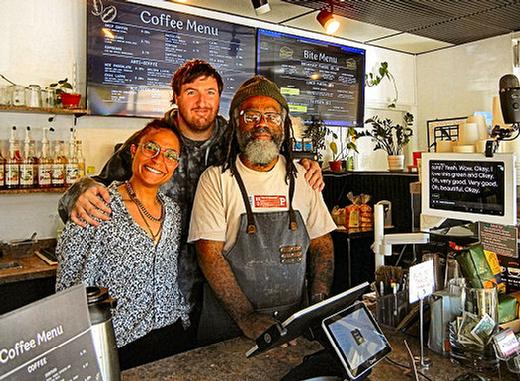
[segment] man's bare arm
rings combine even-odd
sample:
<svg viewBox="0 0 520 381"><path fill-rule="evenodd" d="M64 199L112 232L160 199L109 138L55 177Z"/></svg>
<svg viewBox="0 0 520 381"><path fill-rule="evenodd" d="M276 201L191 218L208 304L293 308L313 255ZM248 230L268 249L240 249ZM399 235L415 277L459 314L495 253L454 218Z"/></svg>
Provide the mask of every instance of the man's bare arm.
<svg viewBox="0 0 520 381"><path fill-rule="evenodd" d="M332 239L329 233L320 237L311 240L310 245L310 272L311 276L310 283L310 287L311 303L319 302L322 296L329 296L332 284L334 272L334 256Z"/></svg>
<svg viewBox="0 0 520 381"><path fill-rule="evenodd" d="M274 319L264 314L255 313L252 305L241 289L228 263L222 254L224 242L205 240L200 240L196 242L197 255L200 267L209 284L217 297L223 306L247 337L251 339L255 339L268 328L275 323Z"/></svg>

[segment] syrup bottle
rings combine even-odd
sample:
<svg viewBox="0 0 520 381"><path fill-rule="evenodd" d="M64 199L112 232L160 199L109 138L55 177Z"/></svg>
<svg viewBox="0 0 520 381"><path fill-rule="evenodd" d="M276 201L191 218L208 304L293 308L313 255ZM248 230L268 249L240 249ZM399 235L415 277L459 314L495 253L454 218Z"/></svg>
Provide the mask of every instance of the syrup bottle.
<svg viewBox="0 0 520 381"><path fill-rule="evenodd" d="M64 154L64 140L55 140L54 151L51 176L51 183L53 187L65 187L65 182L66 170L65 165L67 164L67 160Z"/></svg>
<svg viewBox="0 0 520 381"><path fill-rule="evenodd" d="M69 151L66 165L66 175L65 182L66 186L74 184L79 178L79 165L77 155L76 145L75 132L74 128L70 128Z"/></svg>
<svg viewBox="0 0 520 381"><path fill-rule="evenodd" d="M23 153L22 160L20 164L20 188L30 188L34 187L34 181L35 177L34 166L35 163L34 152L31 152L30 128L31 127L27 126L25 135L24 144L24 148Z"/></svg>
<svg viewBox="0 0 520 381"><path fill-rule="evenodd" d="M40 188L48 188L52 186L51 180L52 168L52 164L53 162L50 156L50 150L48 136L49 129L45 128L43 129L42 146L41 153L39 161L38 170L38 183Z"/></svg>
<svg viewBox="0 0 520 381"><path fill-rule="evenodd" d="M8 189L14 189L18 188L20 184L20 180L19 176L20 172L21 155L19 145L19 143L16 138L16 127L12 126L9 142L9 156L6 162L5 167L5 187Z"/></svg>
<svg viewBox="0 0 520 381"><path fill-rule="evenodd" d="M79 178L87 176L86 175L86 161L84 155L83 156L82 141L80 140L76 140L76 154L78 161Z"/></svg>

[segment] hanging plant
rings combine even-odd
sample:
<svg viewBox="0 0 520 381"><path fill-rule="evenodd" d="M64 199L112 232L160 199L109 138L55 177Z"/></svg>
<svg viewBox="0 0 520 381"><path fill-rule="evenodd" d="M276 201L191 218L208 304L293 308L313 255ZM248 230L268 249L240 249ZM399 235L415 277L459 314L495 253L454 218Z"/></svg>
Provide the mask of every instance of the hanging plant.
<svg viewBox="0 0 520 381"><path fill-rule="evenodd" d="M391 73L388 68L388 62L381 62L379 67L377 73L370 72L365 75L365 85L368 87L374 87L380 84L383 79L386 78L392 83L394 90L394 95L395 95L390 104L387 105L388 108L395 108L398 100L398 89L394 77Z"/></svg>

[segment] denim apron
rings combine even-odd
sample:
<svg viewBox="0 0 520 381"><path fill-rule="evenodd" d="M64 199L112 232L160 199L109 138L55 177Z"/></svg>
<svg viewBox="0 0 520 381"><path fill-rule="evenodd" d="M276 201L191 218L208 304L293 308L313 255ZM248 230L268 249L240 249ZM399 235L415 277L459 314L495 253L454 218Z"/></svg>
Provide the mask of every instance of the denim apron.
<svg viewBox="0 0 520 381"><path fill-rule="evenodd" d="M302 308L307 298L305 293L306 255L310 240L304 223L300 213L292 208L292 201L294 193L294 177L290 176L289 191L289 210L281 212L253 213L247 192L241 177L234 164L231 169L238 183L247 213L241 215L240 224L235 243L231 249L224 254L241 289L252 304L256 312L270 314L281 322L293 313ZM206 285L204 292L204 304L201 321L202 328L207 334L199 337L203 343L237 336L242 333L231 318L218 303L211 289Z"/></svg>

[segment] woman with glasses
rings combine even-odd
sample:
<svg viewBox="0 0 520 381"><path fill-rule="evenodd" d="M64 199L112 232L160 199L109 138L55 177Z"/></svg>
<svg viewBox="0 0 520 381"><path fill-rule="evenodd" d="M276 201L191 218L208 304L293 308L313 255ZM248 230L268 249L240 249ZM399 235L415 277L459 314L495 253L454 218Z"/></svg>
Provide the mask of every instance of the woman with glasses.
<svg viewBox="0 0 520 381"><path fill-rule="evenodd" d="M170 198L164 196L159 189L161 185L169 181L177 167L181 146L178 132L161 120L154 120L143 129L134 134L130 152L132 156L132 177L127 182L114 182L109 188L111 198L110 207L112 212L110 221L100 221L100 226L83 228L71 222L67 224L57 244L58 267L56 289L61 290L81 282L88 286L107 287L111 296L117 300L113 321L121 367L125 369L171 355L179 350L178 343L184 341L185 331L182 326L188 324L188 306L178 287L177 268L181 228L180 224L181 212L177 204Z"/></svg>

